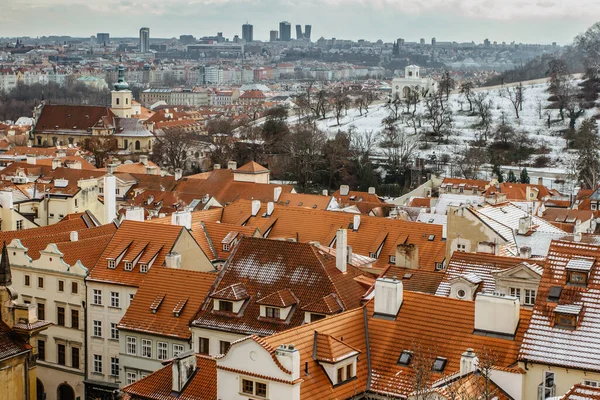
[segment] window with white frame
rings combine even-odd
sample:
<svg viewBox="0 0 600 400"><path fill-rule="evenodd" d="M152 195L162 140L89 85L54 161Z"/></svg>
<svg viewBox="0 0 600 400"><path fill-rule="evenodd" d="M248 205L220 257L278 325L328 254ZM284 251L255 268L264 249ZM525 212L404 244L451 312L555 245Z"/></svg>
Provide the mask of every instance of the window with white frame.
<svg viewBox="0 0 600 400"><path fill-rule="evenodd" d="M137 339L134 337L128 336L127 339L127 354L134 355L136 355L136 351Z"/></svg>
<svg viewBox="0 0 600 400"><path fill-rule="evenodd" d="M116 267L116 261L111 259L109 259L108 262L108 268L113 269L117 268Z"/></svg>
<svg viewBox="0 0 600 400"><path fill-rule="evenodd" d="M509 290L510 295L514 297L521 298L521 289L519 288L510 287Z"/></svg>
<svg viewBox="0 0 600 400"><path fill-rule="evenodd" d="M458 243L457 246L457 250L462 251L466 251L466 244L462 244Z"/></svg>
<svg viewBox="0 0 600 400"><path fill-rule="evenodd" d="M280 309L275 307L265 307L265 311L266 317L279 319L280 317Z"/></svg>
<svg viewBox="0 0 600 400"><path fill-rule="evenodd" d="M102 291L98 289L93 289L93 304L96 305L102 305Z"/></svg>
<svg viewBox="0 0 600 400"><path fill-rule="evenodd" d="M184 346L182 345L177 344L173 344L173 357L177 357L179 354L183 353L184 349Z"/></svg>
<svg viewBox="0 0 600 400"><path fill-rule="evenodd" d="M110 297L111 295L111 307L118 308L120 308L120 305L119 292L111 292Z"/></svg>
<svg viewBox="0 0 600 400"><path fill-rule="evenodd" d="M147 273L148 269L148 265L146 264L140 264L140 272L143 273Z"/></svg>
<svg viewBox="0 0 600 400"><path fill-rule="evenodd" d="M16 223L16 230L23 230L24 226L23 224L23 220L17 220Z"/></svg>
<svg viewBox="0 0 600 400"><path fill-rule="evenodd" d="M584 379L583 384L590 387L600 387L600 383L597 381L589 380L585 380Z"/></svg>
<svg viewBox="0 0 600 400"><path fill-rule="evenodd" d="M395 263L396 261L396 257L394 256L389 256L389 262L391 263Z"/></svg>
<svg viewBox="0 0 600 400"><path fill-rule="evenodd" d="M527 305L534 305L536 297L536 290L530 289L525 289L525 295L524 304Z"/></svg>
<svg viewBox="0 0 600 400"><path fill-rule="evenodd" d="M142 339L142 357L152 358L152 341L147 339Z"/></svg>
<svg viewBox="0 0 600 400"><path fill-rule="evenodd" d="M127 383L127 384L131 384L135 382L136 382L137 378L137 372L134 372L128 371L126 375Z"/></svg>
<svg viewBox="0 0 600 400"><path fill-rule="evenodd" d="M240 392L249 395L262 398L267 398L267 383L265 382L256 381L246 378L240 380L241 385Z"/></svg>
<svg viewBox="0 0 600 400"><path fill-rule="evenodd" d="M102 321L96 320L94 320L93 323L93 336L96 337L102 337Z"/></svg>
<svg viewBox="0 0 600 400"><path fill-rule="evenodd" d="M133 267L133 263L131 262L125 262L125 270L128 271L132 271Z"/></svg>
<svg viewBox="0 0 600 400"><path fill-rule="evenodd" d="M119 331L117 327L117 323L111 323L110 326L110 338L113 340L118 340L119 338Z"/></svg>
<svg viewBox="0 0 600 400"><path fill-rule="evenodd" d="M166 360L168 357L168 347L167 343L163 342L157 342L157 358L160 360Z"/></svg>
<svg viewBox="0 0 600 400"><path fill-rule="evenodd" d="M94 354L94 373L102 374L103 370L102 359L102 355Z"/></svg>

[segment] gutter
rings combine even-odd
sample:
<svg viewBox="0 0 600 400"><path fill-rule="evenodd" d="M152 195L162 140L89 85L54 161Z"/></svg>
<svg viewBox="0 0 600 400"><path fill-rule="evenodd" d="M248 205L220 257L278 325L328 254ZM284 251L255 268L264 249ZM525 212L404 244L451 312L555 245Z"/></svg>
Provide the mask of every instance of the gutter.
<svg viewBox="0 0 600 400"><path fill-rule="evenodd" d="M367 308L363 307L364 324L365 332L366 347L367 355L367 364L368 372L365 392L370 391L372 370L371 365L371 360L370 345L369 334L368 323Z"/></svg>

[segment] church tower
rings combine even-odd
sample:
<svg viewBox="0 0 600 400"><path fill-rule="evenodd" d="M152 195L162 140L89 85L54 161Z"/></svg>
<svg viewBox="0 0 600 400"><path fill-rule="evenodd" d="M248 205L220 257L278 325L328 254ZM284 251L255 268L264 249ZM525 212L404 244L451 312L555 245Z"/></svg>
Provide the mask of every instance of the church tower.
<svg viewBox="0 0 600 400"><path fill-rule="evenodd" d="M125 68L121 60L118 70L118 82L114 85L114 89L111 93L111 110L117 117L124 118L130 118L132 114L132 93L129 89L129 85L125 81L124 76Z"/></svg>

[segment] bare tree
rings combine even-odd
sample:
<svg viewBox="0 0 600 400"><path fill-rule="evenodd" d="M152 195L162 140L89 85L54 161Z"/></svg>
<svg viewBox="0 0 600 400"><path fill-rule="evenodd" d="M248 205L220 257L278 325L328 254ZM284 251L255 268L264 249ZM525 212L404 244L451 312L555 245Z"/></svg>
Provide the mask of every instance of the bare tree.
<svg viewBox="0 0 600 400"><path fill-rule="evenodd" d="M286 158L289 165L289 170L296 180L299 187L302 192L307 192L318 172L318 164L320 160L323 148L326 141L326 137L324 133L316 128L313 124L305 124L294 127L286 142Z"/></svg>
<svg viewBox="0 0 600 400"><path fill-rule="evenodd" d="M575 42L578 48L582 50L585 56L585 60L588 77L592 79L600 79L600 23L594 23L587 31L576 38Z"/></svg>
<svg viewBox="0 0 600 400"><path fill-rule="evenodd" d="M477 369L479 373L479 378L474 380L475 391L472 395L472 399L483 400L490 400L497 398L498 392L497 387L492 384L491 377L492 372L498 361L498 356L493 350L487 347L483 347L478 353Z"/></svg>
<svg viewBox="0 0 600 400"><path fill-rule="evenodd" d="M448 70L445 70L442 75L442 77L440 81L439 82L439 92L445 94L447 100L449 97L450 91L455 88L456 82L451 76Z"/></svg>
<svg viewBox="0 0 600 400"><path fill-rule="evenodd" d="M518 86L509 87L505 87L501 95L509 100L512 105L515 112L516 118L519 119L519 111L522 110L522 103L523 99L524 89L520 83Z"/></svg>
<svg viewBox="0 0 600 400"><path fill-rule="evenodd" d="M443 95L439 94L425 99L425 117L434 135L438 138L438 142L440 142L445 134L451 130L453 121L451 109L448 107L444 108L442 96Z"/></svg>
<svg viewBox="0 0 600 400"><path fill-rule="evenodd" d="M350 102L349 98L345 94L340 91L335 92L332 97L333 103L333 109L336 120L338 127L340 124L340 119L347 108Z"/></svg>
<svg viewBox="0 0 600 400"><path fill-rule="evenodd" d="M412 366L413 370L412 381L412 393L411 397L415 400L428 400L433 399L435 395L432 391L432 387L433 375L432 366L435 359L434 353L432 349L423 347L421 344L415 342L412 346Z"/></svg>
<svg viewBox="0 0 600 400"><path fill-rule="evenodd" d="M389 124L380 132L379 145L383 153L387 160L388 166L388 172L395 176L399 176L404 173L412 158L417 147L417 141L415 136L407 134L404 129L396 124Z"/></svg>
<svg viewBox="0 0 600 400"><path fill-rule="evenodd" d="M459 152L455 158L455 162L462 176L467 179L478 179L479 172L482 165L486 163L488 160L486 149L482 147L467 146L464 150Z"/></svg>
<svg viewBox="0 0 600 400"><path fill-rule="evenodd" d="M311 103L311 107L315 118L318 119L320 118L325 119L328 111L329 105L329 98L328 94L325 90L321 90L314 96L314 100Z"/></svg>
<svg viewBox="0 0 600 400"><path fill-rule="evenodd" d="M469 104L469 111L472 112L473 110L473 97L474 93L473 92L474 84L471 82L466 82L462 83L460 88L460 92L466 99Z"/></svg>
<svg viewBox="0 0 600 400"><path fill-rule="evenodd" d="M153 158L155 162L175 168L185 169L185 165L188 153L195 148L196 142L196 136L195 134L184 129L179 128L177 129L172 129L164 130L164 134L157 135L153 151Z"/></svg>
<svg viewBox="0 0 600 400"><path fill-rule="evenodd" d="M91 152L95 164L97 168L101 168L105 166L105 163L111 153L112 154L118 150L118 146L117 141L114 137L108 135L106 136L93 136L88 140L84 140L84 149Z"/></svg>
<svg viewBox="0 0 600 400"><path fill-rule="evenodd" d="M488 94L485 92L479 92L474 97L473 102L475 110L475 114L480 118L479 127L482 133L484 140L487 141L488 136L490 132L492 121L492 115L491 110L493 106L493 103L491 99L488 99Z"/></svg>

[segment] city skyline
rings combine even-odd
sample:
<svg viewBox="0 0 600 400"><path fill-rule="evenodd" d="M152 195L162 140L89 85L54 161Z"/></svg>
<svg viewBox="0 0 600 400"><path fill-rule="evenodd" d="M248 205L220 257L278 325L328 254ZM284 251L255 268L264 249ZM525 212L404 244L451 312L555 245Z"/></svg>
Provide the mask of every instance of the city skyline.
<svg viewBox="0 0 600 400"><path fill-rule="evenodd" d="M182 34L191 34L197 37L214 35L219 30L227 37L241 36L241 26L246 21L254 26L254 39L267 41L271 30L277 29L281 21L288 21L293 25L313 25L312 41L320 37L357 40L362 39L373 41L380 39L387 42L403 37L408 41L417 41L421 38L436 37L438 41L482 41L486 38L497 42L550 43L568 44L575 35L584 31L594 22L593 16L600 13L600 5L588 0L575 0L566 5L550 1L531 4L524 8L512 0L484 7L474 0L456 0L446 3L435 1L424 4L379 0L368 6L357 0L339 1L310 0L300 3L275 3L271 1L244 2L240 0L200 0L181 2L176 0L167 7L163 3L151 0L142 7L135 1L118 2L111 0L98 4L85 4L80 0L31 0L22 3L8 5L0 18L0 37L28 36L33 37L58 35L88 37L98 32L109 32L112 37L135 37L140 26L150 26L153 38L178 37ZM83 15L94 15L92 21ZM40 21L32 25L26 21Z"/></svg>

